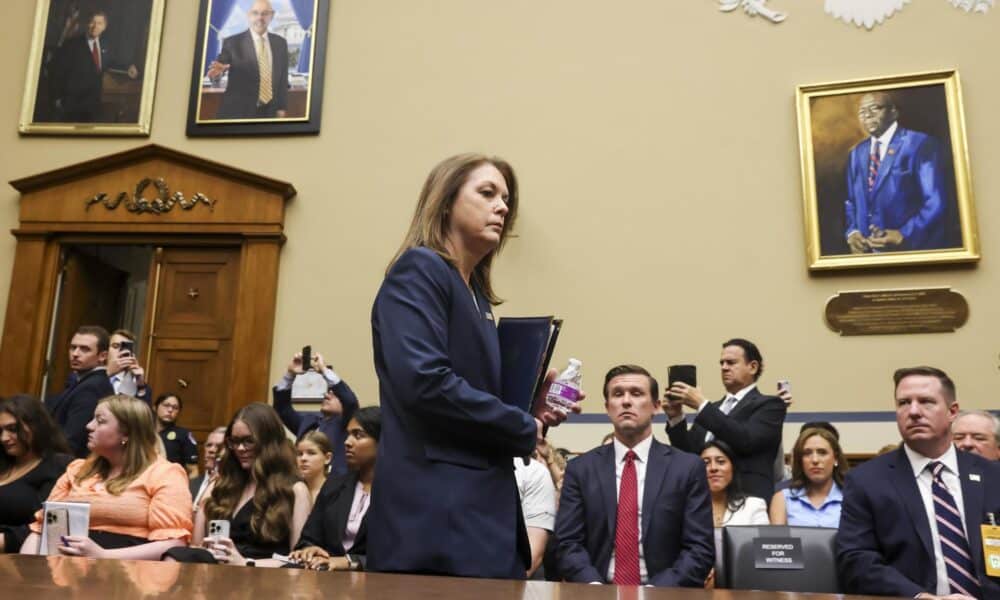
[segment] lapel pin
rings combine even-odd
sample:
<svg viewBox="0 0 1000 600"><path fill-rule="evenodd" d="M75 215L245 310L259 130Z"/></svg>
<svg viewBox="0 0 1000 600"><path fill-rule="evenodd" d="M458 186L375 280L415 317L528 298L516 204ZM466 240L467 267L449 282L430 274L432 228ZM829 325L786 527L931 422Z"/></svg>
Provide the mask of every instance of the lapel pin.
<svg viewBox="0 0 1000 600"><path fill-rule="evenodd" d="M890 148L888 151L889 156L890 155L894 155L895 153L894 149Z"/></svg>
<svg viewBox="0 0 1000 600"><path fill-rule="evenodd" d="M979 482L981 481L981 477L979 474L975 473L970 473L969 476L970 481Z"/></svg>
<svg viewBox="0 0 1000 600"><path fill-rule="evenodd" d="M493 313L487 312L485 315L487 319L493 321L494 319L494 318L492 314Z"/></svg>

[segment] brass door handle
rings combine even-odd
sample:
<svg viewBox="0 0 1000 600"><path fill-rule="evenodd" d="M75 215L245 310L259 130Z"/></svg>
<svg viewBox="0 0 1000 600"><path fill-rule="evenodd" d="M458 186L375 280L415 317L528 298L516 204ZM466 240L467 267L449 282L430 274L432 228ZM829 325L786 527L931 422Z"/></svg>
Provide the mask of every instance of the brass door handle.
<svg viewBox="0 0 1000 600"><path fill-rule="evenodd" d="M184 389L188 388L189 384L187 381L181 378L177 378L177 382L180 387Z"/></svg>

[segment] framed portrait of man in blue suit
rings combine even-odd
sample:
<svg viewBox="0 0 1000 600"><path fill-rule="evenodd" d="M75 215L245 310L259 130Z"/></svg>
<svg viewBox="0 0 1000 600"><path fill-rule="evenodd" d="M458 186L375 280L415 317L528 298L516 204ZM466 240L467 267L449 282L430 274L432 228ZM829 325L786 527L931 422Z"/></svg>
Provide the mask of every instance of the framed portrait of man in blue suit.
<svg viewBox="0 0 1000 600"><path fill-rule="evenodd" d="M810 270L818 270L977 261L980 255L959 78L957 70L852 81L798 86L797 101L807 262Z"/></svg>
<svg viewBox="0 0 1000 600"><path fill-rule="evenodd" d="M150 135L158 56L166 0L38 0L19 128L22 134Z"/></svg>

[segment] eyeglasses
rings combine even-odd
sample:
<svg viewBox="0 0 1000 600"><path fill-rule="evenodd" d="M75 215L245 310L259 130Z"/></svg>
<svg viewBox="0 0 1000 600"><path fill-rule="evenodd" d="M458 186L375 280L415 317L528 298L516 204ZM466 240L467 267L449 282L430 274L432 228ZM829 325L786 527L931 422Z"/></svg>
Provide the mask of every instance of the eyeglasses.
<svg viewBox="0 0 1000 600"><path fill-rule="evenodd" d="M274 14L274 10L265 10L261 11L255 10L251 10L248 14L252 17L265 16L269 16Z"/></svg>
<svg viewBox="0 0 1000 600"><path fill-rule="evenodd" d="M253 437L247 436L248 437L234 438L229 438L226 443L228 448L235 451L242 445L246 451L250 451L254 450L256 446L256 442Z"/></svg>

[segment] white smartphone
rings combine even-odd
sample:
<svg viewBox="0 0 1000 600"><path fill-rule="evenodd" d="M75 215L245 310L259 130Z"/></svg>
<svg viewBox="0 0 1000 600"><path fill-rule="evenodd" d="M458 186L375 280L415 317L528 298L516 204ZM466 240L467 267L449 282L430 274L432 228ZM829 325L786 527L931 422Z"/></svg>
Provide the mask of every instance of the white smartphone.
<svg viewBox="0 0 1000 600"><path fill-rule="evenodd" d="M47 551L49 555L59 555L57 548L63 544L62 537L70 535L68 510L64 508L55 508L53 509L47 509L44 514L46 525Z"/></svg>
<svg viewBox="0 0 1000 600"><path fill-rule="evenodd" d="M217 538L230 538L230 522L227 520L210 520L208 524L208 537Z"/></svg>

